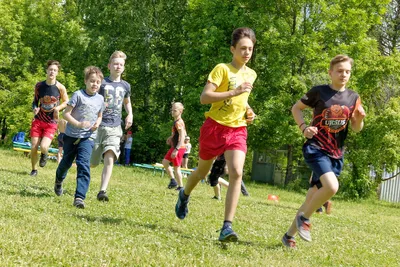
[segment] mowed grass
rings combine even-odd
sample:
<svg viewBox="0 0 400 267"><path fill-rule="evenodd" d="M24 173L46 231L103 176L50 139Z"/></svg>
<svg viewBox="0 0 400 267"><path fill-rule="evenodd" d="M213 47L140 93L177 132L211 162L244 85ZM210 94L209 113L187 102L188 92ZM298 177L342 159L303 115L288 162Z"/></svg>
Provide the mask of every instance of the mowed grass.
<svg viewBox="0 0 400 267"><path fill-rule="evenodd" d="M223 245L218 242L218 233L223 221L224 201L211 200L213 189L205 184L199 184L192 195L188 217L182 221L175 217L174 208L177 197L177 191L167 189L168 179L157 173L131 167L115 166L109 189L110 203L101 203L96 200L102 167L92 169L92 179L86 202L87 208L81 211L72 206L75 187L76 167L71 169L64 185L67 193L58 198L53 191L56 163L51 160L45 168L40 168L38 176L34 178L30 177L30 159L20 153L0 148L0 266L7 266L399 266L400 236L400 205L371 200L355 203L334 199L333 214L313 215L312 242L308 243L297 238L298 249L293 251L282 247L280 240L290 224L297 209L304 198L304 194L290 192L271 186L246 182L251 197L241 197L233 226L241 241L234 244ZM277 194L280 198L279 204L267 200L267 194Z"/></svg>

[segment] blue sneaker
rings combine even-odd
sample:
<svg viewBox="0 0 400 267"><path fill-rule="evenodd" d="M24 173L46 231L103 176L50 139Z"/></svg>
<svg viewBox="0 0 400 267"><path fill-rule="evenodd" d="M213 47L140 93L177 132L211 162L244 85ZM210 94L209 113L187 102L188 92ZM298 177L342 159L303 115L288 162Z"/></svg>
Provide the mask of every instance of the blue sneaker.
<svg viewBox="0 0 400 267"><path fill-rule="evenodd" d="M189 197L185 200L183 195L184 193L184 188L183 188L179 191L178 198L175 209L175 212L177 217L182 220L185 218L188 213L188 209Z"/></svg>
<svg viewBox="0 0 400 267"><path fill-rule="evenodd" d="M238 241L238 237L236 233L235 233L231 227L226 227L222 229L221 230L219 238L219 241L224 242L236 242Z"/></svg>

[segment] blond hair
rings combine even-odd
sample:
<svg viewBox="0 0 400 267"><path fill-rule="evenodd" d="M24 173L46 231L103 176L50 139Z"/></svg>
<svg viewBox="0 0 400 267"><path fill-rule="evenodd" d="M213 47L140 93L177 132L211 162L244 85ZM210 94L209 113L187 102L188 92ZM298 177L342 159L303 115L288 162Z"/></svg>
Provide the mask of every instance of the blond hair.
<svg viewBox="0 0 400 267"><path fill-rule="evenodd" d="M342 62L349 62L351 66L353 66L354 60L348 56L346 55L338 54L340 55L337 55L331 60L330 65L330 70L332 70L335 65Z"/></svg>
<svg viewBox="0 0 400 267"><path fill-rule="evenodd" d="M179 109L183 111L184 109L184 105L180 102L175 102L171 105L174 106L175 106Z"/></svg>
<svg viewBox="0 0 400 267"><path fill-rule="evenodd" d="M93 66L89 66L84 69L85 82L88 81L89 78L91 74L95 74L99 77L101 81L103 80L104 76L102 72L99 67Z"/></svg>
<svg viewBox="0 0 400 267"><path fill-rule="evenodd" d="M127 57L125 53L121 51L117 51L113 52L109 59L109 63L111 63L114 58L121 58L125 60L126 60Z"/></svg>

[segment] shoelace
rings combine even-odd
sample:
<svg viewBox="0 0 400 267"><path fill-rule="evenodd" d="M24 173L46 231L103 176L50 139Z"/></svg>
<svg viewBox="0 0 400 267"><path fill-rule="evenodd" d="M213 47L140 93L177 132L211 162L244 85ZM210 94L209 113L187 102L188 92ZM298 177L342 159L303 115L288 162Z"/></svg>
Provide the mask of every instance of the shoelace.
<svg viewBox="0 0 400 267"><path fill-rule="evenodd" d="M304 230L309 231L311 227L311 223L310 222L306 222L304 220L302 226Z"/></svg>

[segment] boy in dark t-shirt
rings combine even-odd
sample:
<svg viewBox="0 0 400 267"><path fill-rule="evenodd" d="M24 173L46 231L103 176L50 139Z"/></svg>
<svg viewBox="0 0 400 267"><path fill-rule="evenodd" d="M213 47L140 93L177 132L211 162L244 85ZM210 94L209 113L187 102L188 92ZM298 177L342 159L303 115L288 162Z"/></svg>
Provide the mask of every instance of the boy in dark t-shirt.
<svg viewBox="0 0 400 267"><path fill-rule="evenodd" d="M44 167L46 164L48 156L48 150L58 126L59 112L65 108L69 99L67 93L65 86L56 80L56 78L61 67L60 63L55 60L49 60L47 63L46 76L46 80L36 83L34 97L32 104L32 110L34 114L34 119L32 120L30 133L31 141L31 162L32 170L29 176L36 176L38 172L37 169L38 160L40 167ZM38 158L38 153L39 145L41 154L40 161Z"/></svg>
<svg viewBox="0 0 400 267"><path fill-rule="evenodd" d="M344 139L345 141L348 131L348 122L350 121L352 130L358 132L362 130L365 113L359 95L355 92L346 88L346 85L350 78L353 61L350 57L343 55L338 55L331 60L329 72L331 80L331 84L318 86L314 87L303 96L292 108L292 113L295 120L300 129L307 140L303 146L303 154L307 164L313 172L310 182L310 186L304 202L299 209L293 222L289 229L282 238L282 243L287 247L296 247L294 236L298 231L300 237L306 241L311 241L310 229L311 224L309 219L313 213L327 201L336 194L339 186L337 178L341 172L343 167ZM308 107L313 109L313 118L310 126L307 126L303 118L303 109Z"/></svg>

